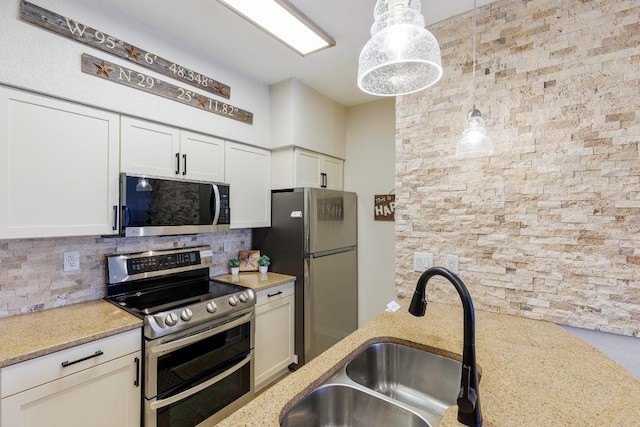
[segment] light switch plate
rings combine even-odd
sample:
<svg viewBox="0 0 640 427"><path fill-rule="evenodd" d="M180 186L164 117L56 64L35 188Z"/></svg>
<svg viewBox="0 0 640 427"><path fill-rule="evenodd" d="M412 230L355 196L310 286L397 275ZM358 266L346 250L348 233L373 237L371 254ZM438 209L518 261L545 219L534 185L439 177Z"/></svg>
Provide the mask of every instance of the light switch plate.
<svg viewBox="0 0 640 427"><path fill-rule="evenodd" d="M433 254L416 252L414 254L414 271L422 272L433 266Z"/></svg>

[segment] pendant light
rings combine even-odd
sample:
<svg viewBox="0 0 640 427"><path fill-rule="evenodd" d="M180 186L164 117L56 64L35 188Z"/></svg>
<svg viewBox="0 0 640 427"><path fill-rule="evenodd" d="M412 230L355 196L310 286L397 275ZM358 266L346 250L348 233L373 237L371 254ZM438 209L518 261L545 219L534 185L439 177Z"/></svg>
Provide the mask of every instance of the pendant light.
<svg viewBox="0 0 640 427"><path fill-rule="evenodd" d="M359 89L369 94L381 96L397 96L422 90L436 83L442 77L442 70L440 48L434 35L425 29L424 18L420 11L421 7L421 0L377 0L374 10L374 22L371 28L371 39L366 43L359 56L358 76L357 81Z"/></svg>
<svg viewBox="0 0 640 427"><path fill-rule="evenodd" d="M139 177L136 186L136 191L139 192L148 192L152 191L152 187L150 183L147 178L141 177Z"/></svg>
<svg viewBox="0 0 640 427"><path fill-rule="evenodd" d="M480 112L476 107L475 103L476 89L475 77L476 59L476 0L474 0L473 21L473 56L472 69L473 91L473 108L469 111L461 139L457 142L455 156L461 158L467 158L487 156L493 154L493 143L490 137L487 135L485 123Z"/></svg>

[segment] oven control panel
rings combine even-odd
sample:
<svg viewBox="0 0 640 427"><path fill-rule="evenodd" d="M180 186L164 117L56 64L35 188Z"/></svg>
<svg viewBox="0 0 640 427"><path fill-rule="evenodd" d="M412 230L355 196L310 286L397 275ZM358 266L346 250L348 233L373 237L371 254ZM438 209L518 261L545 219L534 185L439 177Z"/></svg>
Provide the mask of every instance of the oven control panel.
<svg viewBox="0 0 640 427"><path fill-rule="evenodd" d="M145 273L153 271L162 271L170 269L198 265L202 264L199 251L190 251L192 252L181 253L177 253L162 255L157 255L148 257L131 259L127 260L127 270L129 274L136 274Z"/></svg>
<svg viewBox="0 0 640 427"><path fill-rule="evenodd" d="M213 263L213 254L210 246L202 246L167 250L159 250L128 254L107 255L108 283L115 284L144 278L164 276L169 274L211 267Z"/></svg>

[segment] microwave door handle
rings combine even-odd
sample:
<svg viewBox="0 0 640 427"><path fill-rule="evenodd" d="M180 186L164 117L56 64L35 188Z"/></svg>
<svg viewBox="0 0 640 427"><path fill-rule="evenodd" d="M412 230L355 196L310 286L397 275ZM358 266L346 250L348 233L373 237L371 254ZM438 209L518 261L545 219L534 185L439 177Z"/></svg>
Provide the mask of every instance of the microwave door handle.
<svg viewBox="0 0 640 427"><path fill-rule="evenodd" d="M219 219L221 207L221 201L220 196L219 189L217 185L213 184L212 186L212 190L210 198L210 209L213 220L211 224L216 225Z"/></svg>

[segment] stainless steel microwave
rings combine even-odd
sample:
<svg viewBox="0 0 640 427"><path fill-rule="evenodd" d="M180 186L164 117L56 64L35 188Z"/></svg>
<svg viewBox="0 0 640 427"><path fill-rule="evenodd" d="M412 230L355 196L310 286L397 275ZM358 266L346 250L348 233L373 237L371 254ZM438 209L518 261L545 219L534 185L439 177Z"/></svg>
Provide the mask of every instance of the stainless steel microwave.
<svg viewBox="0 0 640 427"><path fill-rule="evenodd" d="M203 233L230 230L230 212L229 185L195 181L160 178L122 173L120 177L120 233L124 236L154 236Z"/></svg>

